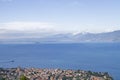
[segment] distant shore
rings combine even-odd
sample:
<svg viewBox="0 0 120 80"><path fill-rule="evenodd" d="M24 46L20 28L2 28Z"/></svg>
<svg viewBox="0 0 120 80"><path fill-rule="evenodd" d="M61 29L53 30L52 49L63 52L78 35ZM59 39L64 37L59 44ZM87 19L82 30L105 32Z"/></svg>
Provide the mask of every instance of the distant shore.
<svg viewBox="0 0 120 80"><path fill-rule="evenodd" d="M15 68L0 68L0 80L113 80L113 78L106 72L95 72L89 71L79 70L75 70L67 69L69 70L57 69L50 69L34 68L22 68L19 67Z"/></svg>

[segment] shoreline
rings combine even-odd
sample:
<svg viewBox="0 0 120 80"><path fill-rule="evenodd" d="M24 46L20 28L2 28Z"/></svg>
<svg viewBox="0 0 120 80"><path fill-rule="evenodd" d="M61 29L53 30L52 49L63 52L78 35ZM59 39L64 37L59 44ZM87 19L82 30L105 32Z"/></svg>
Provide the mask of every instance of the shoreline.
<svg viewBox="0 0 120 80"><path fill-rule="evenodd" d="M25 68L17 67L15 68L0 68L0 80L113 80L113 79L109 74L108 72L97 72L82 70L65 69L61 69L57 68L58 69L41 68Z"/></svg>

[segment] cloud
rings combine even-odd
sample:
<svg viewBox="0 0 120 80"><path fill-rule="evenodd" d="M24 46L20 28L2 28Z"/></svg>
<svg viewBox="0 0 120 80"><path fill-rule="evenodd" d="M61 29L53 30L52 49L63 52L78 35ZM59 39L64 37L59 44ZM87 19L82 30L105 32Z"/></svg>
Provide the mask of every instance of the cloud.
<svg viewBox="0 0 120 80"><path fill-rule="evenodd" d="M52 23L40 22L9 22L5 23L0 23L0 29L6 30L19 31L42 31L40 30L44 31L43 30L45 31L49 31L54 30L55 26L56 25Z"/></svg>
<svg viewBox="0 0 120 80"><path fill-rule="evenodd" d="M44 37L52 35L57 34L60 32L56 30L58 30L55 24L54 23L44 22L8 22L6 23L0 23L0 39L10 39L25 38L39 38L37 37L41 38L39 37Z"/></svg>

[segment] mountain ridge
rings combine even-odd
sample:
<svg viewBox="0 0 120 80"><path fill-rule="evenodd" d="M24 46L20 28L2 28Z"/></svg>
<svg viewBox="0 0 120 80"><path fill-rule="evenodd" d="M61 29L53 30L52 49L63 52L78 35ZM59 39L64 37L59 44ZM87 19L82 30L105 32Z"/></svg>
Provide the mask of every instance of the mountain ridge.
<svg viewBox="0 0 120 80"><path fill-rule="evenodd" d="M120 30L116 30L116 31L109 32L99 33L83 33L85 34L81 33L74 34L70 33L60 33L47 36L43 37L38 37L40 36L34 37L32 37L33 35L30 37L25 37L27 36L23 37L20 37L18 34L15 34L13 35L16 37L16 35L17 35L18 38L7 38L9 39L5 38L7 39L2 38L4 39L1 38L0 41L0 43L75 43L90 42L120 42ZM38 33L37 35L39 35Z"/></svg>

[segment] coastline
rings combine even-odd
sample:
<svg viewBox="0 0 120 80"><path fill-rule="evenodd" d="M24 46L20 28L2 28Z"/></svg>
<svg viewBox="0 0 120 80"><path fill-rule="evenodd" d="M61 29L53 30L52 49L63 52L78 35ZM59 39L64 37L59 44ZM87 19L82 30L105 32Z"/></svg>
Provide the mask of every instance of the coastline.
<svg viewBox="0 0 120 80"><path fill-rule="evenodd" d="M40 68L24 68L19 67L15 68L0 68L0 80L113 80L113 78L107 73L109 72L95 72L82 70L78 70L66 69L68 70L60 69L52 69L44 68L46 69Z"/></svg>

